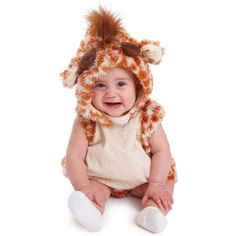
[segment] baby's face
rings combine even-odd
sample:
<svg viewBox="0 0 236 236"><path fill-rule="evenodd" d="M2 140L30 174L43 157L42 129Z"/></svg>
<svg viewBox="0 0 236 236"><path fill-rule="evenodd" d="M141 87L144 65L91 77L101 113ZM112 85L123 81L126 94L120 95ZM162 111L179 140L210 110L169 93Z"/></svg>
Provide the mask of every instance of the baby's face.
<svg viewBox="0 0 236 236"><path fill-rule="evenodd" d="M115 67L108 71L105 77L99 80L93 85L94 95L92 99L92 103L94 107L110 116L116 117L120 116L124 114L132 108L135 102L136 98L136 85L134 76L131 73L124 69L119 67Z"/></svg>

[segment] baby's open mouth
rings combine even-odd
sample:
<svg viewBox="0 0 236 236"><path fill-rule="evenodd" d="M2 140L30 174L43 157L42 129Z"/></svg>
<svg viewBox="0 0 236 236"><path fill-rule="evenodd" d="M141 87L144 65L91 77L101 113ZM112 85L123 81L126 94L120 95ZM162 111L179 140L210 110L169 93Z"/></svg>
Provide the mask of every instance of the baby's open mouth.
<svg viewBox="0 0 236 236"><path fill-rule="evenodd" d="M110 107L118 108L122 103L120 102L112 102L114 103L109 102L105 102L105 106L106 105Z"/></svg>

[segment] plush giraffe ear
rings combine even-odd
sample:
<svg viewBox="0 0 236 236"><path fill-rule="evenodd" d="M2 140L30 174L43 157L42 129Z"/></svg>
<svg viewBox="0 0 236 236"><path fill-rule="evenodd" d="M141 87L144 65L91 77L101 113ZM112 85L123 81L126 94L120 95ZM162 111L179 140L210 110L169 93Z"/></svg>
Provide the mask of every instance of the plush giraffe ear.
<svg viewBox="0 0 236 236"><path fill-rule="evenodd" d="M69 67L69 68L60 74L60 75L63 79L63 86L68 88L72 88L77 82L79 66L77 65L76 65Z"/></svg>
<svg viewBox="0 0 236 236"><path fill-rule="evenodd" d="M162 48L161 49L160 44L158 41L154 41L144 40L140 42L140 49L141 55L143 58L145 62L153 64L159 64L161 60L164 53L164 48Z"/></svg>
<svg viewBox="0 0 236 236"><path fill-rule="evenodd" d="M60 75L63 79L63 85L66 87L71 88L77 83L78 77L83 71L87 70L93 65L96 58L96 49L94 48L92 48L82 56L78 63L78 58L73 60L73 58L71 64L67 70L66 70L62 73Z"/></svg>

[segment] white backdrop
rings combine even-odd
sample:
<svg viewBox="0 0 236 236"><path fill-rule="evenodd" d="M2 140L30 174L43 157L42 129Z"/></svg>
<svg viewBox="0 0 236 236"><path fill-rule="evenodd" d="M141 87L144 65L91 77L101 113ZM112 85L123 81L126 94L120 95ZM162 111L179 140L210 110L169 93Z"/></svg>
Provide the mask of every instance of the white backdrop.
<svg viewBox="0 0 236 236"><path fill-rule="evenodd" d="M236 131L235 92L236 67L235 63L236 47L235 24L236 20L234 0L200 0L196 1L186 0L170 1L166 0L124 1L93 0L87 1L65 0L51 1L9 0L0 2L0 108L1 112L0 133L0 184L1 188L0 201L0 235L50 235L90 235L73 220L67 208L67 197L73 188L61 173L60 160L65 152L75 114L76 101L73 90L63 88L58 74L65 69L84 35L86 27L84 16L90 10L98 7L99 2L119 13L128 32L139 40L146 38L160 41L167 50L161 65L152 67L155 82L152 97L165 107L166 115L163 125L169 139L173 156L176 160L179 180L175 190L175 204L168 216L168 226L162 235L236 235L235 224L235 164L236 153L234 144ZM134 218L138 210L138 200L130 198L119 200L109 200L104 218L104 228L96 235L118 235L129 233L137 235L150 234L134 225Z"/></svg>

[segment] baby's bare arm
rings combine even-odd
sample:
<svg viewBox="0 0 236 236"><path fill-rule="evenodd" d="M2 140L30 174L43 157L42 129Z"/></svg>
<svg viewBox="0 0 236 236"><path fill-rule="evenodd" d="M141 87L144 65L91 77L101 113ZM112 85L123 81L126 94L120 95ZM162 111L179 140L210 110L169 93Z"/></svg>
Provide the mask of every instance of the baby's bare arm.
<svg viewBox="0 0 236 236"><path fill-rule="evenodd" d="M79 190L85 186L89 186L90 184L87 173L87 167L84 161L86 155L88 144L88 143L85 131L78 117L76 117L76 118L73 125L72 131L67 149L66 156L67 175L71 182L75 190Z"/></svg>
<svg viewBox="0 0 236 236"><path fill-rule="evenodd" d="M151 170L150 175L149 182L158 182L164 184L166 183L167 179L167 178L171 164L172 157L170 152L169 143L166 136L164 131L161 125L159 125L157 129L150 139L150 145L152 154L151 165Z"/></svg>
<svg viewBox="0 0 236 236"><path fill-rule="evenodd" d="M168 212L171 208L172 203L173 205L173 196L172 198L173 190L173 184L167 181L167 179L171 164L171 160L172 160L168 141L164 131L161 125L160 125L150 139L150 145L152 154L151 163L151 167L148 186L142 200L143 207L147 202L148 204L148 199L152 199L160 208L164 212Z"/></svg>

